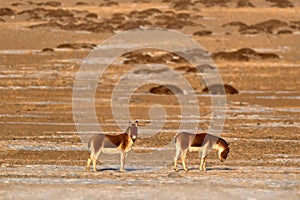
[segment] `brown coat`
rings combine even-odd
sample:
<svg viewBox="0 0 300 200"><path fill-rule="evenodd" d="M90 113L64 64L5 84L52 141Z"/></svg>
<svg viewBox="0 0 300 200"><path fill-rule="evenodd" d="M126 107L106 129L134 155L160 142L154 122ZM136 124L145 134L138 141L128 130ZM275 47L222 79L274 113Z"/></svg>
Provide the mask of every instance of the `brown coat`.
<svg viewBox="0 0 300 200"><path fill-rule="evenodd" d="M90 140L88 144L88 146L91 152L87 163L86 170L89 171L91 162L93 162L93 165L94 171L98 171L96 169L96 162L101 152L106 153L110 153L114 154L119 153L121 156L121 164L120 171L124 171L124 167L126 154L127 153L132 150L131 149L133 144L136 139L138 134L137 125L138 121L137 120L134 124L130 124L125 133L121 134L114 135L106 134L97 134L93 136Z"/></svg>
<svg viewBox="0 0 300 200"><path fill-rule="evenodd" d="M181 155L181 160L185 171L188 171L185 162L187 151L198 151L201 159L200 167L200 170L206 170L206 168L205 164L206 164L205 160L211 150L214 149L218 150L219 159L223 162L226 159L229 152L229 144L223 139L210 134L205 133L201 133L195 134L186 132L182 132L178 134L177 134L174 139L175 139L176 153L174 159L174 168L177 172L178 170L177 165L177 161L180 155Z"/></svg>

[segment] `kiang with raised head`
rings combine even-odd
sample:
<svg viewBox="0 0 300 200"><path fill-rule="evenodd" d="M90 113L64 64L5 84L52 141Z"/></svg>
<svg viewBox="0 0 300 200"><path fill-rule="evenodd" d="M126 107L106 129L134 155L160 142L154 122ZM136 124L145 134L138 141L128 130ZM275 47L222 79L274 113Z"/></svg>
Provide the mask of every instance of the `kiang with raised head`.
<svg viewBox="0 0 300 200"><path fill-rule="evenodd" d="M102 133L94 135L90 140L88 144L88 147L90 151L90 157L89 157L87 162L86 171L90 171L90 166L92 161L94 171L97 171L96 164L98 158L101 153L116 154L120 154L120 164L121 162L120 171L123 172L124 170L125 160L127 153L131 151L132 147L132 146L137 138L138 134L138 121L137 119L134 123L130 123L125 133L119 134L104 134Z"/></svg>

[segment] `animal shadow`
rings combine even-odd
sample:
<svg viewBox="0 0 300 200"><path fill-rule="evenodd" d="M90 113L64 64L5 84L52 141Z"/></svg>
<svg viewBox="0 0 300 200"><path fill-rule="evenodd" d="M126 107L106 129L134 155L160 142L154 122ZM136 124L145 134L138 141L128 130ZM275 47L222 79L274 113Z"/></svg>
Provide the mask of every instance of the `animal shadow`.
<svg viewBox="0 0 300 200"><path fill-rule="evenodd" d="M235 170L235 169L227 167L210 167L212 168L207 168L207 171L230 171Z"/></svg>
<svg viewBox="0 0 300 200"><path fill-rule="evenodd" d="M153 171L154 169L150 167L136 168L138 167L127 167L126 169L126 166L124 172L136 172L141 171L139 172L146 171ZM104 167L106 168L97 169L97 173L98 172L113 171L120 172L120 168L118 167Z"/></svg>
<svg viewBox="0 0 300 200"><path fill-rule="evenodd" d="M114 167L107 167L105 168L97 169L97 172L112 171L120 171L120 168Z"/></svg>
<svg viewBox="0 0 300 200"><path fill-rule="evenodd" d="M235 169L227 167L208 167L207 166L206 171L230 171L235 170ZM188 171L199 171L199 167L192 167L188 169L190 170Z"/></svg>

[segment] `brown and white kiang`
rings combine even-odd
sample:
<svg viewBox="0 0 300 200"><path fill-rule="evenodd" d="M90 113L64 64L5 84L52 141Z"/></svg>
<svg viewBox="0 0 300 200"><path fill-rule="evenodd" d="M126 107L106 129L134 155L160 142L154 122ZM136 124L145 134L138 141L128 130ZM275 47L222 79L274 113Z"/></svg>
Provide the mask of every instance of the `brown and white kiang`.
<svg viewBox="0 0 300 200"><path fill-rule="evenodd" d="M175 153L174 162L174 170L176 171L180 171L177 167L177 161L180 155L184 171L188 171L188 169L185 162L187 152L199 152L199 156L201 160L200 163L199 169L202 171L206 171L206 159L211 150L217 150L219 159L222 163L227 158L229 151L229 143L228 143L223 139L219 137L206 133L197 133L197 134L185 132L181 132L176 135L174 139L175 139L176 154Z"/></svg>
<svg viewBox="0 0 300 200"><path fill-rule="evenodd" d="M96 164L98 158L101 153L116 154L120 154L120 171L123 172L124 170L125 160L127 153L131 151L132 150L132 146L137 138L138 134L138 121L137 119L134 123L130 123L125 133L119 134L104 134L102 133L94 135L90 140L88 144L88 148L90 149L90 157L89 157L87 162L86 171L90 171L90 166L92 161L94 171L97 171Z"/></svg>

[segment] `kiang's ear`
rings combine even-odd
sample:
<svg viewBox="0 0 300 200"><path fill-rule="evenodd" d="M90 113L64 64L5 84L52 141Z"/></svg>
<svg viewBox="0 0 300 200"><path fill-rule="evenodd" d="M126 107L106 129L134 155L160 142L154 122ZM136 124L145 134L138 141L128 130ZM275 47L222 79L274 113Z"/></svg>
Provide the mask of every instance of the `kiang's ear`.
<svg viewBox="0 0 300 200"><path fill-rule="evenodd" d="M139 126L139 123L138 125L139 121L137 118L135 121L135 125L138 126Z"/></svg>
<svg viewBox="0 0 300 200"><path fill-rule="evenodd" d="M131 121L130 120L129 123L128 121L130 128L132 125Z"/></svg>

